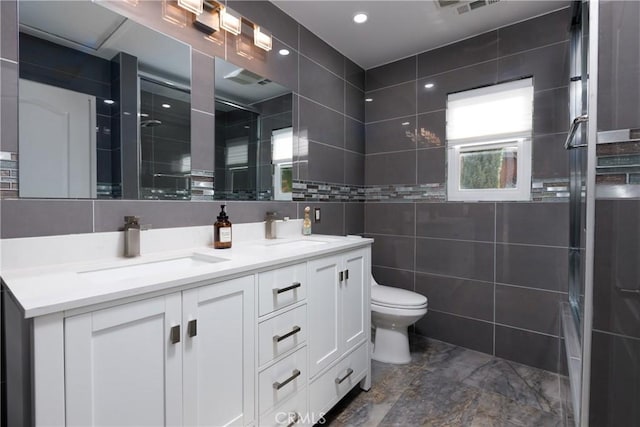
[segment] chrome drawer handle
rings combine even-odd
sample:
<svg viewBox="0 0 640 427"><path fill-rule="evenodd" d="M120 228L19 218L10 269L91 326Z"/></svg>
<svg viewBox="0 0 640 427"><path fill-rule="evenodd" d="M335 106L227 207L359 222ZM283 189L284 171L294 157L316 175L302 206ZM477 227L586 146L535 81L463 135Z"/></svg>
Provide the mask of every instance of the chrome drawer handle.
<svg viewBox="0 0 640 427"><path fill-rule="evenodd" d="M290 286L282 288L274 288L273 291L274 294L279 294L301 287L301 283L299 282L295 282Z"/></svg>
<svg viewBox="0 0 640 427"><path fill-rule="evenodd" d="M281 383L279 382L274 382L273 384L273 388L277 390L279 390L299 376L300 376L301 372L297 369L294 369L291 376Z"/></svg>
<svg viewBox="0 0 640 427"><path fill-rule="evenodd" d="M175 344L180 342L180 334L181 336L180 329L180 325L176 325L170 328L170 340L172 344Z"/></svg>
<svg viewBox="0 0 640 427"><path fill-rule="evenodd" d="M187 332L188 336L192 338L196 336L197 334L197 319L192 319L194 320L190 320L187 325Z"/></svg>
<svg viewBox="0 0 640 427"><path fill-rule="evenodd" d="M301 418L299 413L296 412L290 423L286 426L289 427L291 427L298 423L298 422L300 419Z"/></svg>
<svg viewBox="0 0 640 427"><path fill-rule="evenodd" d="M293 326L292 330L289 332L281 336L277 335L274 336L273 339L276 342L280 342L285 339L291 336L296 334L301 331L300 327L296 325L297 326Z"/></svg>
<svg viewBox="0 0 640 427"><path fill-rule="evenodd" d="M347 371L345 376L341 378L336 378L335 381L336 384L340 384L346 380L346 379L354 373L353 369L349 368Z"/></svg>

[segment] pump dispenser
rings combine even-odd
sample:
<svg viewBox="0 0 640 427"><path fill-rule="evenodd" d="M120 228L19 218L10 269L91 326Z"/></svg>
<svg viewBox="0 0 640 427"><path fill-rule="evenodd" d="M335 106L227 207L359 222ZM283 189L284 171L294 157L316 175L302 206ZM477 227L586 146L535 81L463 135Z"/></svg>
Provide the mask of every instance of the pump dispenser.
<svg viewBox="0 0 640 427"><path fill-rule="evenodd" d="M222 204L221 207L221 211L217 218L217 220L214 224L214 249L222 249L231 248L232 244L232 225L225 210L226 205Z"/></svg>

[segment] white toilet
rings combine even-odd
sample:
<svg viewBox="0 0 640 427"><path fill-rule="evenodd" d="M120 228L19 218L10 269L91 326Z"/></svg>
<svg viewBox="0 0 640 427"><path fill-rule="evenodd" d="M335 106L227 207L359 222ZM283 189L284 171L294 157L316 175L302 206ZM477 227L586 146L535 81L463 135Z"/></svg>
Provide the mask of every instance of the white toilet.
<svg viewBox="0 0 640 427"><path fill-rule="evenodd" d="M396 364L405 364L411 362L408 337L408 327L416 322L427 313L427 297L414 292L397 288L379 285L372 276L371 281L371 313L372 323L375 328L375 340L372 359L381 362Z"/></svg>

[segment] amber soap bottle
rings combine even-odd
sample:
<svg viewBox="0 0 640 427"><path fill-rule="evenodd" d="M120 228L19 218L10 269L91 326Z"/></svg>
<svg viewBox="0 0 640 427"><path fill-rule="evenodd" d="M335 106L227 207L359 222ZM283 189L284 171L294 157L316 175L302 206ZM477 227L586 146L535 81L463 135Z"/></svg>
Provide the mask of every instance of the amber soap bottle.
<svg viewBox="0 0 640 427"><path fill-rule="evenodd" d="M214 224L214 249L224 249L231 248L232 244L232 223L229 221L228 216L225 210L226 205L222 204L221 207L221 211L217 218L217 220Z"/></svg>

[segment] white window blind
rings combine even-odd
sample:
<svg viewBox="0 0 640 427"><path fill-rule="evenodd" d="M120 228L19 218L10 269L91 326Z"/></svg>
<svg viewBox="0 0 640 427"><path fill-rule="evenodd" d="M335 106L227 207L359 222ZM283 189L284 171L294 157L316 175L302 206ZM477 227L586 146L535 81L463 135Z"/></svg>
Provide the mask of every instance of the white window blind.
<svg viewBox="0 0 640 427"><path fill-rule="evenodd" d="M244 138L238 138L240 139L233 140L228 143L226 151L227 163L228 166L240 165L244 165L248 164L248 141Z"/></svg>
<svg viewBox="0 0 640 427"><path fill-rule="evenodd" d="M293 132L291 127L287 128L272 131L272 159L273 163L278 163L284 161L292 161L293 145Z"/></svg>
<svg viewBox="0 0 640 427"><path fill-rule="evenodd" d="M478 140L484 137L498 137L505 135L530 134L532 127L533 103L533 88L532 79L524 79L516 81L449 95L447 109L447 125L446 132L449 145L456 145L470 139Z"/></svg>

